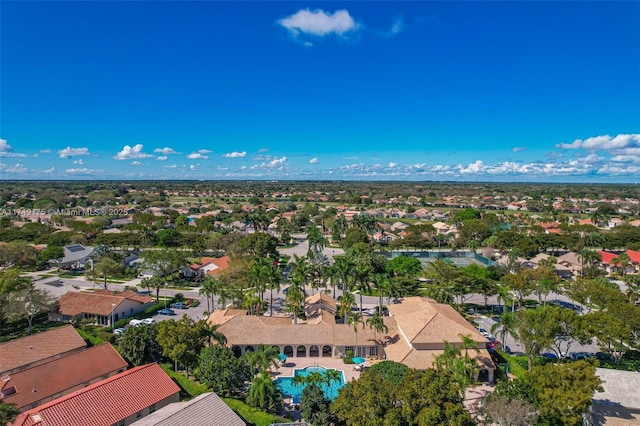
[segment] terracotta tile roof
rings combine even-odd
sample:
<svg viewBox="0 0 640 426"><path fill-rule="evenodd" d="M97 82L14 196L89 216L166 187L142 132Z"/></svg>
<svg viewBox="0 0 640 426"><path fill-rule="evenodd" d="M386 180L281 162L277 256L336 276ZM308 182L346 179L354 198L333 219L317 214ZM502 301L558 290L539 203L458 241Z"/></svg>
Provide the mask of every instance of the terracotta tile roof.
<svg viewBox="0 0 640 426"><path fill-rule="evenodd" d="M47 362L20 372L9 375L9 379L4 386L4 390L13 387L17 392L2 399L3 403L16 405L19 409L27 408L33 403L50 398L60 392L65 393L76 387L92 381L100 380L103 376L116 374L119 370L126 370L128 364L115 350L110 344L104 343L64 357Z"/></svg>
<svg viewBox="0 0 640 426"><path fill-rule="evenodd" d="M219 313L225 311L216 311L209 316L209 323L220 325L218 329L227 339L228 345L251 345L262 344L283 346L288 345L355 345L356 336L352 325L342 324L333 324L326 322L292 324L291 318L255 316L244 315L240 316L226 316ZM372 328L365 324L359 326L357 339L360 345L365 345L365 342L373 341L376 335ZM398 332L394 318L384 317L385 324L390 330L386 333L377 335L378 340L387 340L397 336Z"/></svg>
<svg viewBox="0 0 640 426"><path fill-rule="evenodd" d="M449 342L461 342L459 334L469 335L477 342L486 342L486 338L480 334L478 330L449 305L437 303L431 299L420 297L407 297L399 304L394 304L389 306L390 315L395 318L402 333L411 344L430 344L435 343L440 344L445 340Z"/></svg>
<svg viewBox="0 0 640 426"><path fill-rule="evenodd" d="M246 424L223 400L218 397L214 392L203 394L189 401L171 404L133 423L132 426L200 426L214 423L213 418L216 424L227 426L245 426Z"/></svg>
<svg viewBox="0 0 640 426"><path fill-rule="evenodd" d="M58 355L81 350L86 347L86 343L70 324L60 327L28 336L13 340L0 344L0 374L28 365L42 362L47 359Z"/></svg>
<svg viewBox="0 0 640 426"><path fill-rule="evenodd" d="M136 367L75 392L57 399L21 414L12 426L110 426L158 402L177 394L180 389L158 364L148 364L143 366Z"/></svg>
<svg viewBox="0 0 640 426"><path fill-rule="evenodd" d="M603 250L599 250L597 251L601 256L603 265L604 264L611 264L613 259L618 256L614 253L611 253Z"/></svg>
<svg viewBox="0 0 640 426"><path fill-rule="evenodd" d="M84 313L109 316L114 308L111 304L115 304L115 310L118 310L120 304L127 299L135 301L142 304L153 303L153 298L148 295L139 295L132 291L127 291L120 293L115 293L108 290L102 290L94 292L77 292L73 291L65 293L58 301L59 307L59 312L64 315L75 316Z"/></svg>
<svg viewBox="0 0 640 426"><path fill-rule="evenodd" d="M640 251L628 250L625 253L628 255L632 263L640 263Z"/></svg>

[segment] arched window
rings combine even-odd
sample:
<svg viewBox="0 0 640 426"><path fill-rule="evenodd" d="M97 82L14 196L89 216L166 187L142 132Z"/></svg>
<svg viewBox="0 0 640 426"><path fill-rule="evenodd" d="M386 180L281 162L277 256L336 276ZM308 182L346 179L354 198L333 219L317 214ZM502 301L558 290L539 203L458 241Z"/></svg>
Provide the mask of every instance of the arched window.
<svg viewBox="0 0 640 426"><path fill-rule="evenodd" d="M288 357L292 357L294 356L294 352L292 346L288 346L288 345L284 347L283 353Z"/></svg>
<svg viewBox="0 0 640 426"><path fill-rule="evenodd" d="M322 349L322 357L331 357L332 355L332 347L329 345L324 345Z"/></svg>
<svg viewBox="0 0 640 426"><path fill-rule="evenodd" d="M255 350L253 346L249 345L245 347L245 353L248 352L254 352Z"/></svg>
<svg viewBox="0 0 640 426"><path fill-rule="evenodd" d="M319 347L316 345L311 345L309 349L309 356L312 357L319 357Z"/></svg>
<svg viewBox="0 0 640 426"><path fill-rule="evenodd" d="M301 345L297 347L296 356L299 357L306 357L306 347L303 345Z"/></svg>
<svg viewBox="0 0 640 426"><path fill-rule="evenodd" d="M241 355L241 348L239 346L233 345L231 349L234 354L236 357L240 357Z"/></svg>

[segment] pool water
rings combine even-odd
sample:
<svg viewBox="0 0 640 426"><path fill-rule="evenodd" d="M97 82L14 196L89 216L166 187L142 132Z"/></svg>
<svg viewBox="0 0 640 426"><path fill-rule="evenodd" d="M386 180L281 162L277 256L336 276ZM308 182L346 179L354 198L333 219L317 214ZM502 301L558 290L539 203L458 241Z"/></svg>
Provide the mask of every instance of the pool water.
<svg viewBox="0 0 640 426"><path fill-rule="evenodd" d="M300 403L303 390L306 385L302 384L292 384L293 377L278 377L275 381L277 388L283 393L285 397L292 397L294 403ZM344 373L340 373L338 381L332 381L330 387L323 383L321 386L326 397L332 401L337 397L339 389L341 389L345 384L344 377ZM327 369L323 367L316 366L314 367L307 367L303 369L298 369L294 370L294 376L307 376L313 372L325 373Z"/></svg>

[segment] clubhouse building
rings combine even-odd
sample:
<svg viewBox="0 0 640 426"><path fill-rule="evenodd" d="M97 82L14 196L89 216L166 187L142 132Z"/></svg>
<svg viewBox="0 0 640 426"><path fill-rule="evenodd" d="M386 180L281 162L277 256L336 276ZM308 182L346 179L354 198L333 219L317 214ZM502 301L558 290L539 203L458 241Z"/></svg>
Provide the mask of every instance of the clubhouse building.
<svg viewBox="0 0 640 426"><path fill-rule="evenodd" d="M218 329L227 339L227 343L237 355L253 350L260 344L277 347L281 352L289 357L342 357L349 351L353 351L354 355L366 358L393 360L415 369L426 369L434 367L436 357L444 352L445 341L459 346L463 345L461 336L470 336L480 350L469 350L469 355L478 361L480 380L492 382L495 368L489 353L485 348L487 340L478 330L449 305L438 303L426 297L407 297L397 304L389 305L389 316L383 317L385 331L378 332L365 322L355 330L353 325L335 322L336 304L332 297L324 293L318 293L307 298L305 302L306 321L298 321L297 325L290 317L274 317L247 315L246 310L230 309L214 311L209 317L209 323L219 325Z"/></svg>

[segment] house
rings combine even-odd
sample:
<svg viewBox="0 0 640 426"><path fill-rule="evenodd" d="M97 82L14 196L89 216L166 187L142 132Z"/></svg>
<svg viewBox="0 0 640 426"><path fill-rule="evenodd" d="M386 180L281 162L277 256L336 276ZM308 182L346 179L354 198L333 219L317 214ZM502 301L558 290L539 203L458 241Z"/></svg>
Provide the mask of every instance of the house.
<svg viewBox="0 0 640 426"><path fill-rule="evenodd" d="M6 376L45 363L54 359L66 356L83 350L88 346L72 325L66 325L64 326L16 339L0 344L0 376Z"/></svg>
<svg viewBox="0 0 640 426"><path fill-rule="evenodd" d="M582 268L582 260L579 254L570 251L558 257L557 261L556 270L559 271L564 271L571 275L576 276L581 272Z"/></svg>
<svg viewBox="0 0 640 426"><path fill-rule="evenodd" d="M215 418L215 424L227 426L244 426L247 424L222 400L214 392L210 393L205 393L189 401L172 403L157 411L133 423L134 426L172 426L176 425L185 426L201 426L207 424L212 424Z"/></svg>
<svg viewBox="0 0 640 426"><path fill-rule="evenodd" d="M186 277L198 279L202 279L206 277L213 277L218 275L223 271L228 268L230 260L230 256L223 256L219 258L207 257L202 258L199 264L195 264L189 265L181 269L181 274Z"/></svg>
<svg viewBox="0 0 640 426"><path fill-rule="evenodd" d="M593 404L591 410L594 425L609 425L613 426L634 425L640 424L640 394L637 389L640 389L640 373L627 371L600 368L596 368L596 374L603 382L602 384L603 392L595 391L593 398Z"/></svg>
<svg viewBox="0 0 640 426"><path fill-rule="evenodd" d="M151 414L171 403L178 402L180 389L158 364L153 363L133 368L32 409L20 414L11 426L109 426L118 425L127 426L147 415Z"/></svg>
<svg viewBox="0 0 640 426"><path fill-rule="evenodd" d="M470 336L480 351L471 350L479 366L480 379L493 382L495 366L488 352L485 348L487 340L476 328L463 317L450 305L438 303L431 299L423 297L409 297L403 299L401 303L389 305L389 315L395 322L399 332L396 338L389 341L384 348L386 358L406 365L411 368L418 369L424 369L431 368L435 365L436 357L444 353L444 348L445 341L461 347L462 343L461 336Z"/></svg>
<svg viewBox="0 0 640 426"><path fill-rule="evenodd" d="M226 309L213 312L209 317L209 323L218 325L218 331L226 337L227 343L237 355L253 350L260 344L279 347L280 352L290 357L341 357L352 351L355 356L383 358L402 363L412 368L425 369L433 367L436 357L444 352L444 340L461 346L460 334L470 336L482 350L471 354L480 364L481 379L492 381L495 367L485 347L487 339L449 305L440 304L428 298L416 297L405 298L400 303L389 306L390 316L381 317L388 331L378 333L370 327L358 328L357 333L350 324L337 323L335 319L335 300L326 294L318 293L305 300L306 321L300 320L297 324L287 317L271 317L248 315L246 311Z"/></svg>
<svg viewBox="0 0 640 426"><path fill-rule="evenodd" d="M126 370L128 366L127 362L120 356L110 344L104 343L83 350L15 373L3 376L2 387L0 391L0 402L14 405L21 411L33 408L122 372Z"/></svg>
<svg viewBox="0 0 640 426"><path fill-rule="evenodd" d="M58 301L58 312L49 314L49 319L54 321L69 322L75 319L93 320L96 324L101 325L109 326L121 319L129 317L141 312L154 304L153 298L148 295L142 295L130 290L119 292L115 292L107 290L101 290L94 292L66 292Z"/></svg>
<svg viewBox="0 0 640 426"><path fill-rule="evenodd" d="M62 269L84 269L85 265L89 260L94 251L92 247L86 247L81 244L76 244L63 247L64 253L64 257L60 260L51 260L50 263Z"/></svg>

